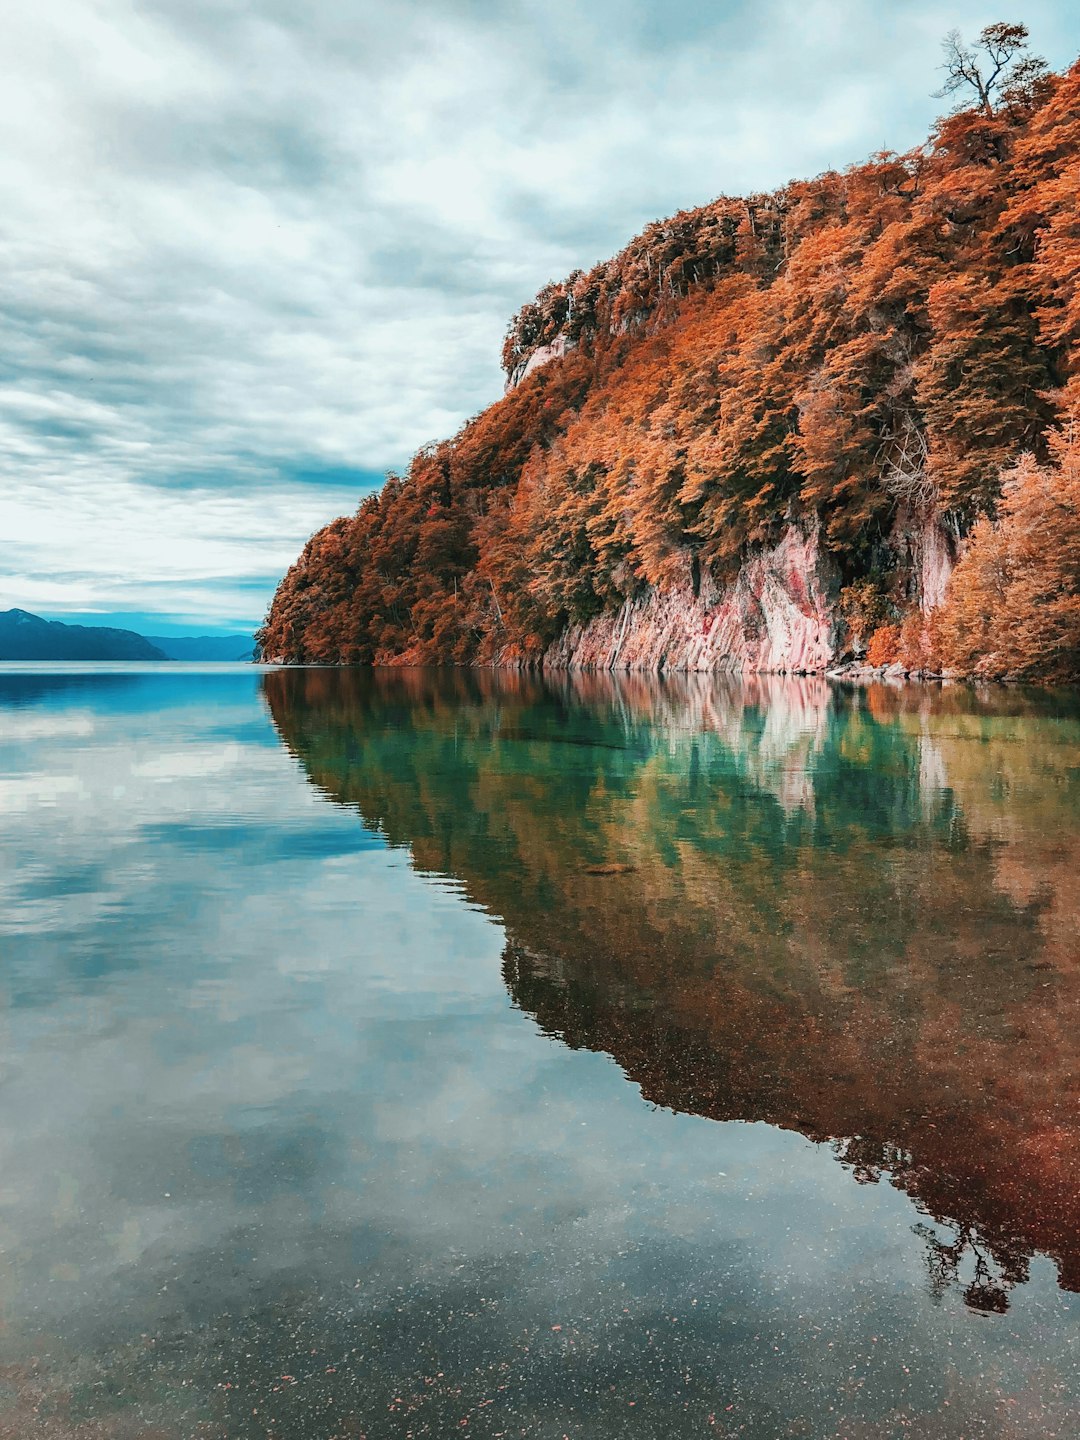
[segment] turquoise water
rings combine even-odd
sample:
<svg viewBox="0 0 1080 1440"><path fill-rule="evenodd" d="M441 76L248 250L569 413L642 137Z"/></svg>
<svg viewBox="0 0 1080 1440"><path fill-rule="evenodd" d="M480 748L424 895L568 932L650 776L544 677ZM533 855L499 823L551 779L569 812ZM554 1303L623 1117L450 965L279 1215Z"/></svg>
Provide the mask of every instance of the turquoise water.
<svg viewBox="0 0 1080 1440"><path fill-rule="evenodd" d="M517 676L125 667L57 673L25 666L0 673L0 1114L0 1436L79 1440L484 1436L576 1437L1065 1437L1080 1433L1080 708L1073 697L926 689L847 691L816 681L533 679Z"/></svg>

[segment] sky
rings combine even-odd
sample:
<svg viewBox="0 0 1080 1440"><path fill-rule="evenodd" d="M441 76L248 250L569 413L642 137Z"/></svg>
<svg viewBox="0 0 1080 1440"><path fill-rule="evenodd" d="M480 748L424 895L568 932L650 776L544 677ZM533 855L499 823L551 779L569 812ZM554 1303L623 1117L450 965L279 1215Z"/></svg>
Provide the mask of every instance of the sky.
<svg viewBox="0 0 1080 1440"><path fill-rule="evenodd" d="M994 19L1027 22L1034 49L1058 69L1080 53L1080 7L1054 0L889 0L230 0L39 0L4 7L0 23L0 610L15 605L52 618L125 625L155 634L252 629L309 534L356 503L422 444L446 436L502 392L499 349L509 317L546 282L613 254L649 221L726 193L760 190L920 141L940 109L940 38L954 25L969 38Z"/></svg>

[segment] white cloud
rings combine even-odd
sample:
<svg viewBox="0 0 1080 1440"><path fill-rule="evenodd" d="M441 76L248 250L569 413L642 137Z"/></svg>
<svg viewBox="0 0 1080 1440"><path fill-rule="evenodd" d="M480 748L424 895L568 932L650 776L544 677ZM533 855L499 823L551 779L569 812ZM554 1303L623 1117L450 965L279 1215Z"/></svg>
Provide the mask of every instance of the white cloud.
<svg viewBox="0 0 1080 1440"><path fill-rule="evenodd" d="M7 544L0 602L58 611L129 607L238 623L261 613L273 582L313 527L353 506L364 486L423 442L447 433L499 392L498 346L508 315L544 281L611 253L648 220L724 191L758 189L920 139L934 111L938 36L953 23L970 34L995 16L968 0L947 9L913 0L883 9L867 0L775 0L765 5L592 4L382 3L162 0L134 10L122 0L41 0L5 16L0 78L0 538ZM1080 43L1080 16L1049 0L1023 0L1010 8L1056 65L1069 62Z"/></svg>

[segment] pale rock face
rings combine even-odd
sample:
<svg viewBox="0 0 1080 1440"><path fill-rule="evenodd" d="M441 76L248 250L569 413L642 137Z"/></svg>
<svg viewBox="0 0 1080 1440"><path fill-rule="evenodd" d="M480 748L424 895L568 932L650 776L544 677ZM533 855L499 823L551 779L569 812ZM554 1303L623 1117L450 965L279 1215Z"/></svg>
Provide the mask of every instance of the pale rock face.
<svg viewBox="0 0 1080 1440"><path fill-rule="evenodd" d="M823 673L835 660L841 636L834 606L840 580L822 551L818 527L789 524L778 544L748 557L734 583L721 589L706 581L695 598L689 586L647 591L643 596L625 602L620 610L568 628L544 655L544 668L660 671L664 670L750 673Z"/></svg>
<svg viewBox="0 0 1080 1440"><path fill-rule="evenodd" d="M908 554L915 579L920 608L923 614L928 614L942 603L948 583L956 562L954 547L935 515L921 515L903 507L897 516L891 543L898 552Z"/></svg>
<svg viewBox="0 0 1080 1440"><path fill-rule="evenodd" d="M560 358L576 347L575 343L560 332L550 344L537 347L510 372L504 385L504 393L508 393L522 383L526 378L544 365L555 359Z"/></svg>
<svg viewBox="0 0 1080 1440"><path fill-rule="evenodd" d="M941 605L955 564L954 555L947 536L935 519L929 519L922 527L916 539L917 570L921 610L926 614Z"/></svg>

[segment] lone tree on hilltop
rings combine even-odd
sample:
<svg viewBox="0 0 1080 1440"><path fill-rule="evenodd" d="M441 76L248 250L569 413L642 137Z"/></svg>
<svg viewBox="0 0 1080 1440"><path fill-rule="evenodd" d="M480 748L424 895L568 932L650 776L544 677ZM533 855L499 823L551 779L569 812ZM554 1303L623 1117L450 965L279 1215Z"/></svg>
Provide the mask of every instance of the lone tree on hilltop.
<svg viewBox="0 0 1080 1440"><path fill-rule="evenodd" d="M1007 100L1027 94L1046 72L1045 61L1027 53L1028 29L1026 25L998 22L983 28L973 47L966 46L958 30L951 30L943 41L945 82L935 95L941 97L971 90L976 94L979 107L988 118L994 114L994 101L999 96ZM964 108L966 96L962 94L959 107Z"/></svg>

